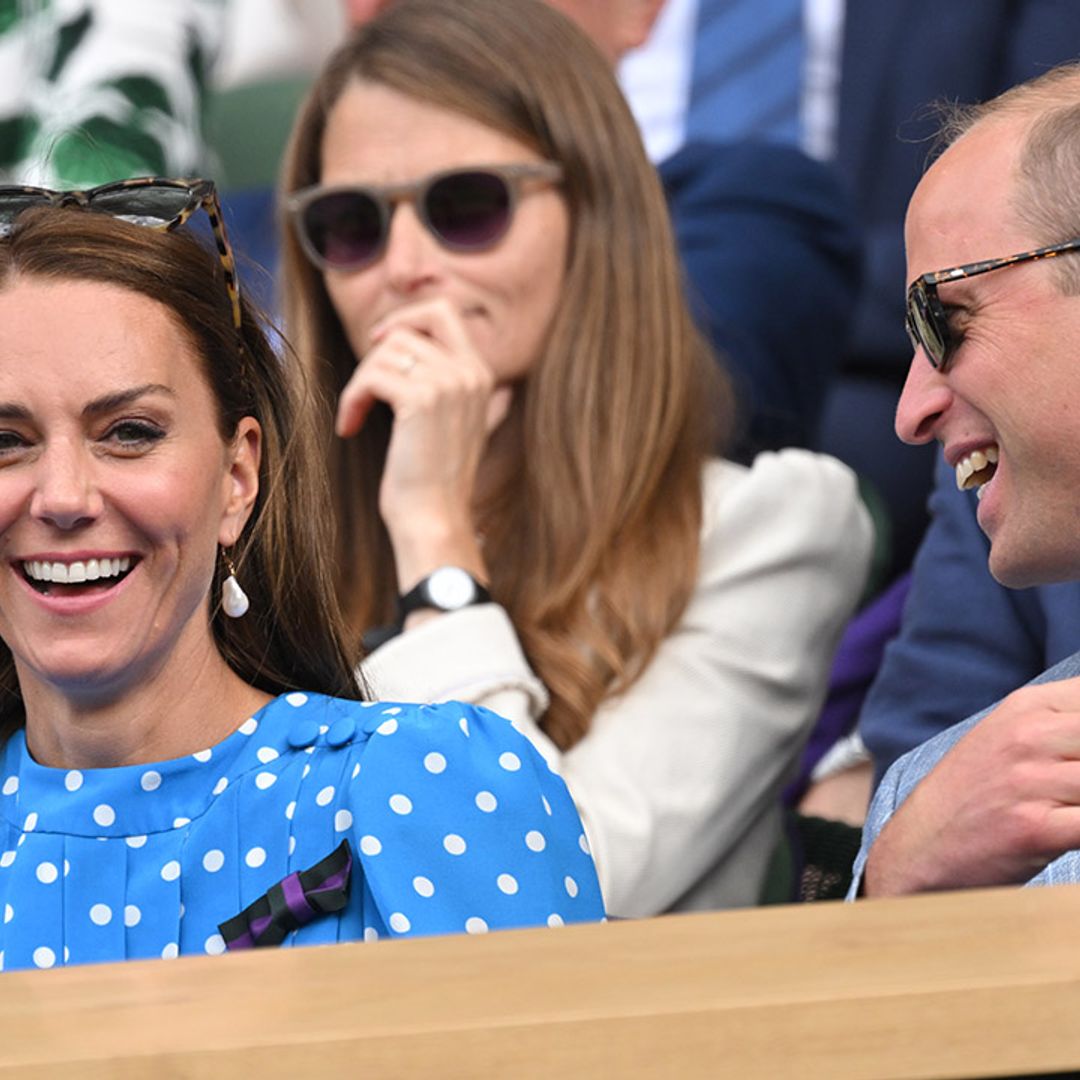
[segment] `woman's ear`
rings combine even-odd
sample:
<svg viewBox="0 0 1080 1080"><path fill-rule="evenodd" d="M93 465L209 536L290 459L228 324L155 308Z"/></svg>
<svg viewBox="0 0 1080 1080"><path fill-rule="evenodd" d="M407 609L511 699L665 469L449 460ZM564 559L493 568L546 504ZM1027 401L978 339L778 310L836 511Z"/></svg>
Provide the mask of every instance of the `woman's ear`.
<svg viewBox="0 0 1080 1080"><path fill-rule="evenodd" d="M219 542L222 547L230 547L238 540L251 513L259 491L259 468L261 460L262 438L261 425L251 416L240 419L232 442L227 449L227 470L224 480L224 498L223 512L219 534Z"/></svg>

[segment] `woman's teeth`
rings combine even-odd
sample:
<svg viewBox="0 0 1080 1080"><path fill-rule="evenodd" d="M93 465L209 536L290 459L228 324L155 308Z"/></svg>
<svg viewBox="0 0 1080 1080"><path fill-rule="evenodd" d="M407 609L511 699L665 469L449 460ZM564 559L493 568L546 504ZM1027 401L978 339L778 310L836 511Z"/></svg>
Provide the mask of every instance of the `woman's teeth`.
<svg viewBox="0 0 1080 1080"><path fill-rule="evenodd" d="M955 472L957 487L961 490L969 490L973 488L980 488L993 477L999 458L999 448L994 444L989 444L981 449L972 452L955 464Z"/></svg>
<svg viewBox="0 0 1080 1080"><path fill-rule="evenodd" d="M71 584L116 577L128 571L131 565L131 557L93 559L68 563L48 561L24 561L22 565L25 575L33 581Z"/></svg>

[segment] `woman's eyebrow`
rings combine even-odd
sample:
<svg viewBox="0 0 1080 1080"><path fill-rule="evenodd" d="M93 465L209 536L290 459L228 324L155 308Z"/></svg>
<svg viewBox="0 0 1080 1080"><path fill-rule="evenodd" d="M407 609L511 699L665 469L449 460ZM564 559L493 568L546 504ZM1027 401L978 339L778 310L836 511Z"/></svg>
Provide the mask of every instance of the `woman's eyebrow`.
<svg viewBox="0 0 1080 1080"><path fill-rule="evenodd" d="M81 414L84 418L105 414L130 404L145 395L152 394L162 394L175 398L177 394L170 388L162 384L151 383L141 385L125 390L107 394L95 399L83 407ZM0 420L13 421L32 421L32 412L25 406L15 402L0 402Z"/></svg>
<svg viewBox="0 0 1080 1080"><path fill-rule="evenodd" d="M85 405L82 411L82 417L88 417L97 416L111 412L131 404L141 397L150 394L162 394L175 398L176 394L172 389L163 384L150 383L141 385L125 390L107 394L93 400ZM2 405L0 406L0 416L3 416Z"/></svg>

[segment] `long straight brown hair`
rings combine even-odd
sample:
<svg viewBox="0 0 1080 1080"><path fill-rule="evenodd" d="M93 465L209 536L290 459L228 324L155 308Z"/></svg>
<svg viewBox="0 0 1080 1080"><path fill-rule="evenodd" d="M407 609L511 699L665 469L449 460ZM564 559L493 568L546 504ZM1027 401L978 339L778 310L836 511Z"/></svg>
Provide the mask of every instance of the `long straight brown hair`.
<svg viewBox="0 0 1080 1080"><path fill-rule="evenodd" d="M541 724L559 746L568 748L584 735L601 700L624 690L638 677L686 607L696 582L702 511L702 467L730 423L730 392L687 311L664 195L609 65L576 26L538 0L402 0L347 41L328 62L300 111L282 172L284 194L319 182L322 141L329 111L353 80L379 84L441 108L454 110L512 137L564 168L562 190L572 221L563 293L540 356L517 393L501 439L509 441L505 474L477 515L494 596L508 611L531 663L549 690L552 702ZM328 446L338 525L337 573L356 632L393 617L396 579L390 542L376 503L393 418L384 406L369 418L359 437ZM297 350L333 402L357 364L320 275L306 260L291 230L284 230L282 301Z"/></svg>
<svg viewBox="0 0 1080 1080"><path fill-rule="evenodd" d="M200 361L217 404L217 427L224 442L232 439L241 418L252 415L263 428L258 498L232 554L239 576L252 604L243 619L225 618L219 603L211 602L211 628L222 658L247 682L272 694L298 688L356 699L361 693L354 670L360 653L343 623L326 554L330 549L329 492L316 433L326 421L295 357L277 355L253 310L244 301L240 348L219 260L185 228L167 234L78 208L41 208L22 213L12 234L0 243L0 291L22 278L100 282L131 290L160 303L185 333ZM0 735L7 736L24 718L13 658L0 641ZM212 586L211 598L219 598L223 569L219 560Z"/></svg>

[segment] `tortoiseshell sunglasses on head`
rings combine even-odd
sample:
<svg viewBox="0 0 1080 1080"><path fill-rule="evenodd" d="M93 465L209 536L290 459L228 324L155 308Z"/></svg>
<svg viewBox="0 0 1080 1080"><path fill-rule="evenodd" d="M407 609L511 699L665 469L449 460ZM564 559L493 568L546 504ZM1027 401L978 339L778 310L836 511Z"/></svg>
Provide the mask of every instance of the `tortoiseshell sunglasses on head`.
<svg viewBox="0 0 1080 1080"><path fill-rule="evenodd" d="M59 206L74 205L162 231L170 231L184 224L201 206L207 213L224 273L225 282L232 307L234 325L239 330L242 324L239 287L233 254L224 225L220 202L214 183L204 179L185 180L154 177L143 177L107 183L84 191L75 190L60 191L24 186L0 186L0 237L9 235L19 214L33 206L48 205Z"/></svg>
<svg viewBox="0 0 1080 1080"><path fill-rule="evenodd" d="M1080 250L1080 237L1065 242L1001 258L980 261L953 268L923 274L910 285L907 292L905 327L914 350L922 348L932 366L945 373L950 363L957 343L948 322L948 315L938 295L937 287L941 284L966 278L1031 261L1037 261Z"/></svg>

